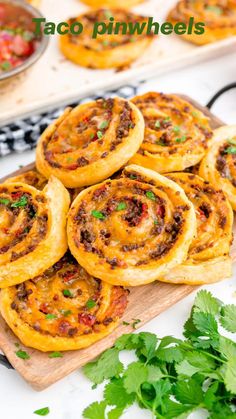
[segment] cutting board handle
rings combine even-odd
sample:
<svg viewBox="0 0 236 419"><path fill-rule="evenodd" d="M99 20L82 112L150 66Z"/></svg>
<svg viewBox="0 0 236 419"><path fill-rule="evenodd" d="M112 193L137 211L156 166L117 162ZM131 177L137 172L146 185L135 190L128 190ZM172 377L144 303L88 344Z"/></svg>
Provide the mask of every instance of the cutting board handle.
<svg viewBox="0 0 236 419"><path fill-rule="evenodd" d="M10 363L5 355L0 354L0 365L2 365L9 369L14 369Z"/></svg>
<svg viewBox="0 0 236 419"><path fill-rule="evenodd" d="M236 82L234 82L225 86L215 93L215 94L207 104L206 107L209 109L211 109L214 104L222 95L223 94L228 91L234 88L236 88Z"/></svg>

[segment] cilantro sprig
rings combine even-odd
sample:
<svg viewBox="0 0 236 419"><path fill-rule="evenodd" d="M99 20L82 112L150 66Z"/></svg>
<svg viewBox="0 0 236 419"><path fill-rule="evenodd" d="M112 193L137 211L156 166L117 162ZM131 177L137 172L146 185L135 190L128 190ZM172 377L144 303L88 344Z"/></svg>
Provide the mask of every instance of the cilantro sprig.
<svg viewBox="0 0 236 419"><path fill-rule="evenodd" d="M146 332L135 334L126 334L120 337L112 348L104 352L99 359L84 366L84 374L94 383L94 387L107 379L102 401L93 403L84 410L83 417L89 419L100 418L109 419L120 418L126 409L136 401L140 408L151 410L153 418L186 418L193 412L203 408L211 419L236 418L234 409L236 393L236 342L222 335L219 330L219 325L229 332L236 333L236 305L225 305L206 290L201 290L196 297L189 317L184 326L184 339L178 339L171 336L159 338L154 334ZM121 361L119 355L122 350L135 351L136 360L125 367Z"/></svg>

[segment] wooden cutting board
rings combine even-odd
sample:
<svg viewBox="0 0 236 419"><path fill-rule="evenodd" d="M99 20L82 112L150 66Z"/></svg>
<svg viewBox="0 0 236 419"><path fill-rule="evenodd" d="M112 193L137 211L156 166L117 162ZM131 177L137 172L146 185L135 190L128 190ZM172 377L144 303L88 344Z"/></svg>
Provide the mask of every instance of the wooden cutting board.
<svg viewBox="0 0 236 419"><path fill-rule="evenodd" d="M120 324L113 333L88 348L81 350L64 352L63 358L49 358L47 352L46 354L30 348L24 347L12 332L6 324L4 320L0 317L0 347L5 354L12 365L31 386L36 390L42 390L84 365L96 357L108 348L112 346L117 338L124 333L133 332L132 326L125 326L121 323L124 319L127 323L132 323L136 318L141 320L136 327L141 327L147 322L195 290L197 287L182 285L173 285L156 282L148 285L132 288L129 298L129 304L127 309ZM216 128L224 124L207 109L201 106L191 99L182 95L180 96L192 103L196 107L209 117L212 128ZM31 358L25 361L17 357L15 353L17 350L16 343L20 344L20 348L27 351ZM11 176L22 173L33 168L35 163L33 163L11 174L0 180L2 181ZM234 242L232 249L233 258L236 260L236 243Z"/></svg>

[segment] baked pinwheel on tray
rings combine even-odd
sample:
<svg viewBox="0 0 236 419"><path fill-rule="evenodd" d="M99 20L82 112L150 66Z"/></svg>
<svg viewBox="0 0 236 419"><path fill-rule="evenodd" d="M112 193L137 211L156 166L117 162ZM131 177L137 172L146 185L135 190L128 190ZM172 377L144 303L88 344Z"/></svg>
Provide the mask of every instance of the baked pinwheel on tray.
<svg viewBox="0 0 236 419"><path fill-rule="evenodd" d="M208 141L212 136L212 131L206 116L192 105L178 96L171 94L166 94L150 92L143 95L135 97L132 101L140 110L144 116L145 126L144 140L138 152L131 158L130 162L145 167L155 170L160 173L176 171L181 171L198 163L206 153Z"/></svg>
<svg viewBox="0 0 236 419"><path fill-rule="evenodd" d="M185 260L196 230L196 218L193 206L186 196L183 190L174 182L150 170L134 165L125 167L121 179L107 180L100 184L93 186L82 191L72 204L68 217L68 241L71 252L80 264L91 274L109 283L117 285L137 286L152 282Z"/></svg>
<svg viewBox="0 0 236 419"><path fill-rule="evenodd" d="M145 0L80 0L84 3L91 7L96 8L106 7L109 8L116 8L118 7L124 9L130 8L139 4L143 2Z"/></svg>
<svg viewBox="0 0 236 419"><path fill-rule="evenodd" d="M117 325L127 305L128 291L122 288L105 283L91 276L74 260L70 254L66 254L63 258L41 275L33 278L21 284L0 291L0 310L3 317L9 326L24 345L43 351L60 351L80 349L88 346L99 340L111 332Z"/></svg>
<svg viewBox="0 0 236 419"><path fill-rule="evenodd" d="M66 219L70 202L69 194L61 182L56 177L52 177L42 192L33 187L24 183L4 183L0 185L0 288L15 285L42 273L56 262L63 256L67 249L66 224Z"/></svg>
<svg viewBox="0 0 236 419"><path fill-rule="evenodd" d="M235 0L190 0L179 0L177 3L167 16L167 21L174 23L172 24L180 23L184 23L188 24L191 17L193 17L196 22L201 22L205 23L205 33L200 35L194 33L190 34L186 33L181 36L192 43L201 45L211 43L232 36L236 35L236 4Z"/></svg>
<svg viewBox="0 0 236 419"><path fill-rule="evenodd" d="M35 169L32 169L17 175L13 177L9 177L5 182L9 183L9 182L13 183L14 182L22 182L35 187L37 189L42 190L46 185L48 181L46 178ZM72 202L83 189L82 187L80 188L74 188L70 189L70 188L67 189L70 195L71 200Z"/></svg>
<svg viewBox="0 0 236 419"><path fill-rule="evenodd" d="M209 181L216 187L220 187L226 194L234 210L236 210L236 125L232 126L224 126L215 130L209 150L200 165L199 172L200 176Z"/></svg>
<svg viewBox="0 0 236 419"><path fill-rule="evenodd" d="M63 182L64 185L69 188L74 188L86 186L99 182L110 176L122 167L136 152L139 148L143 140L144 130L144 121L141 113L135 105L128 101L117 97L113 99L100 99L96 101L80 105L73 109L68 108L61 117L48 127L42 135L39 141L36 152L36 164L38 171L48 178L50 175L54 175Z"/></svg>
<svg viewBox="0 0 236 419"><path fill-rule="evenodd" d="M127 31L127 34L122 34L122 28L119 28L117 34L98 34L96 38L93 38L94 22L103 22L106 24L120 22L124 24L133 23L140 23L147 22L147 17L141 16L122 9L101 9L89 11L77 17L70 19L68 22L69 26L78 20L83 26L83 31L79 36L70 34L66 35L61 35L59 39L59 45L61 50L65 57L78 65L94 69L120 68L125 67L140 57L151 43L153 39L153 35L141 34L132 34Z"/></svg>
<svg viewBox="0 0 236 419"><path fill-rule="evenodd" d="M180 185L184 190L188 198L194 205L197 221L197 233L190 246L187 260L182 264L169 271L165 276L157 278L162 281L173 283L183 283L192 285L216 282L224 278L232 276L232 261L229 253L232 240L233 212L231 206L222 190L216 188L209 182L196 175L187 173L180 172L166 175L172 180Z"/></svg>
<svg viewBox="0 0 236 419"><path fill-rule="evenodd" d="M6 182L9 183L19 182L27 184L32 186L36 188L37 189L41 190L45 187L47 183L47 179L41 174L36 170L30 170L23 173L7 179Z"/></svg>

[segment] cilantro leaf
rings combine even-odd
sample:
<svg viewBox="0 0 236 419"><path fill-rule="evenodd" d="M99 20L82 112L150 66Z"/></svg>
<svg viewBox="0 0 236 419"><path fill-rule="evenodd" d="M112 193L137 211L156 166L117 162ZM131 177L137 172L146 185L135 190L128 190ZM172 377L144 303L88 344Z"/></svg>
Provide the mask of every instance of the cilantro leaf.
<svg viewBox="0 0 236 419"><path fill-rule="evenodd" d="M90 406L88 406L83 412L83 418L90 419L105 419L106 402L103 401L99 403L97 402L92 403Z"/></svg>
<svg viewBox="0 0 236 419"><path fill-rule="evenodd" d="M89 299L86 303L86 307L89 309L91 309L95 307L97 303L95 303L97 302L91 299Z"/></svg>
<svg viewBox="0 0 236 419"><path fill-rule="evenodd" d="M98 219L104 220L106 218L105 215L101 212L96 210L92 210L91 215L92 213L92 216Z"/></svg>
<svg viewBox="0 0 236 419"><path fill-rule="evenodd" d="M47 407L39 409L35 411L34 410L34 414L41 416L47 416L50 412L49 408Z"/></svg>
<svg viewBox="0 0 236 419"><path fill-rule="evenodd" d="M230 359L224 367L223 370L223 376L226 388L229 391L235 395L236 393L236 357L235 357L231 359Z"/></svg>
<svg viewBox="0 0 236 419"><path fill-rule="evenodd" d="M133 334L129 333L131 334L125 334L121 336L117 340L115 344L115 348L119 349L117 350L122 350L126 349L128 350L132 349L136 349L139 347L140 343L140 339L138 334Z"/></svg>
<svg viewBox="0 0 236 419"><path fill-rule="evenodd" d="M203 391L200 384L195 380L192 378L189 379L184 381L182 380L177 382L174 393L177 400L183 404L198 405L203 402Z"/></svg>
<svg viewBox="0 0 236 419"><path fill-rule="evenodd" d="M181 350L177 347L169 347L167 348L159 349L159 348L157 349L156 354L157 358L161 360L169 363L172 362L181 362L179 361L183 360L183 354Z"/></svg>
<svg viewBox="0 0 236 419"><path fill-rule="evenodd" d="M213 315L214 316L218 314L221 306L221 302L212 296L212 294L208 291L204 290L200 290L197 295L195 299L194 304L195 312L196 308L200 311L204 313L208 313Z"/></svg>
<svg viewBox="0 0 236 419"><path fill-rule="evenodd" d="M99 129L104 129L108 127L109 121L105 120L104 121L103 120L99 126Z"/></svg>
<svg viewBox="0 0 236 419"><path fill-rule="evenodd" d="M57 318L57 315L51 313L47 313L49 314L46 314L45 318L48 320L53 320Z"/></svg>
<svg viewBox="0 0 236 419"><path fill-rule="evenodd" d="M124 383L123 379L119 378L120 379L112 379L111 382L106 385L104 392L104 397L108 405L117 406L115 407L123 408L133 403L135 399L134 393L130 394L129 395L124 387Z"/></svg>
<svg viewBox="0 0 236 419"><path fill-rule="evenodd" d="M124 408L117 408L117 407L113 409L109 412L108 413L108 419L119 419L121 416L124 410Z"/></svg>
<svg viewBox="0 0 236 419"><path fill-rule="evenodd" d="M194 312L193 315L193 320L194 324L199 331L205 335L211 335L211 337L218 335L218 330L217 323L215 319L211 314L207 313L198 312Z"/></svg>
<svg viewBox="0 0 236 419"><path fill-rule="evenodd" d="M221 325L228 331L234 333L236 333L236 306L232 304L233 305L224 305L226 306L222 307L220 321Z"/></svg>
<svg viewBox="0 0 236 419"><path fill-rule="evenodd" d="M148 382L152 383L157 381L164 377L165 374L161 371L160 367L153 365L147 365L148 375Z"/></svg>
<svg viewBox="0 0 236 419"><path fill-rule="evenodd" d="M147 333L141 332L139 335L140 339L142 340L143 348L141 352L146 358L146 362L148 362L154 357L156 349L157 342L157 338L155 334L150 333L146 332Z"/></svg>
<svg viewBox="0 0 236 419"><path fill-rule="evenodd" d="M233 342L229 339L225 337L221 336L219 340L219 352L228 360L234 357L236 358L236 343Z"/></svg>
<svg viewBox="0 0 236 419"><path fill-rule="evenodd" d="M119 375L123 370L123 365L119 359L119 351L115 348L111 348L102 354L102 356L96 361L88 363L84 368L84 373L90 380L96 384L99 384L106 379Z"/></svg>
<svg viewBox="0 0 236 419"><path fill-rule="evenodd" d="M10 203L10 200L5 198L0 198L0 204L7 205Z"/></svg>
<svg viewBox="0 0 236 419"><path fill-rule="evenodd" d="M125 210L127 207L127 206L125 202L121 202L117 205L116 210L117 211Z"/></svg>
<svg viewBox="0 0 236 419"><path fill-rule="evenodd" d="M128 394L138 392L140 388L141 384L142 384L147 380L148 376L148 370L146 366L140 362L136 362L130 363L124 373L124 386Z"/></svg>
<svg viewBox="0 0 236 419"><path fill-rule="evenodd" d="M189 361L185 360L184 360L179 363L175 365L175 369L177 373L179 376L188 377L192 377L192 376L200 371L199 367L194 366L189 363Z"/></svg>
<svg viewBox="0 0 236 419"><path fill-rule="evenodd" d="M174 419L172 418L179 419L184 419L189 416L185 416L187 415L181 416L184 414L189 414L197 407L188 405L186 406L180 403L175 402L169 399L167 399L163 405L163 410L164 416L162 416L166 419Z"/></svg>
<svg viewBox="0 0 236 419"><path fill-rule="evenodd" d="M27 197L23 195L19 200L20 201L17 201L11 204L11 206L12 208L23 207L27 205L28 201Z"/></svg>
<svg viewBox="0 0 236 419"><path fill-rule="evenodd" d="M146 191L146 195L148 199L155 201L156 199L156 198L155 194L151 191Z"/></svg>
<svg viewBox="0 0 236 419"><path fill-rule="evenodd" d="M22 350L19 350L15 352L17 357L21 359L26 360L30 359L30 356L27 352Z"/></svg>
<svg viewBox="0 0 236 419"><path fill-rule="evenodd" d="M58 351L54 351L56 352L53 352L49 354L49 358L62 358L63 356L64 355L60 352Z"/></svg>

